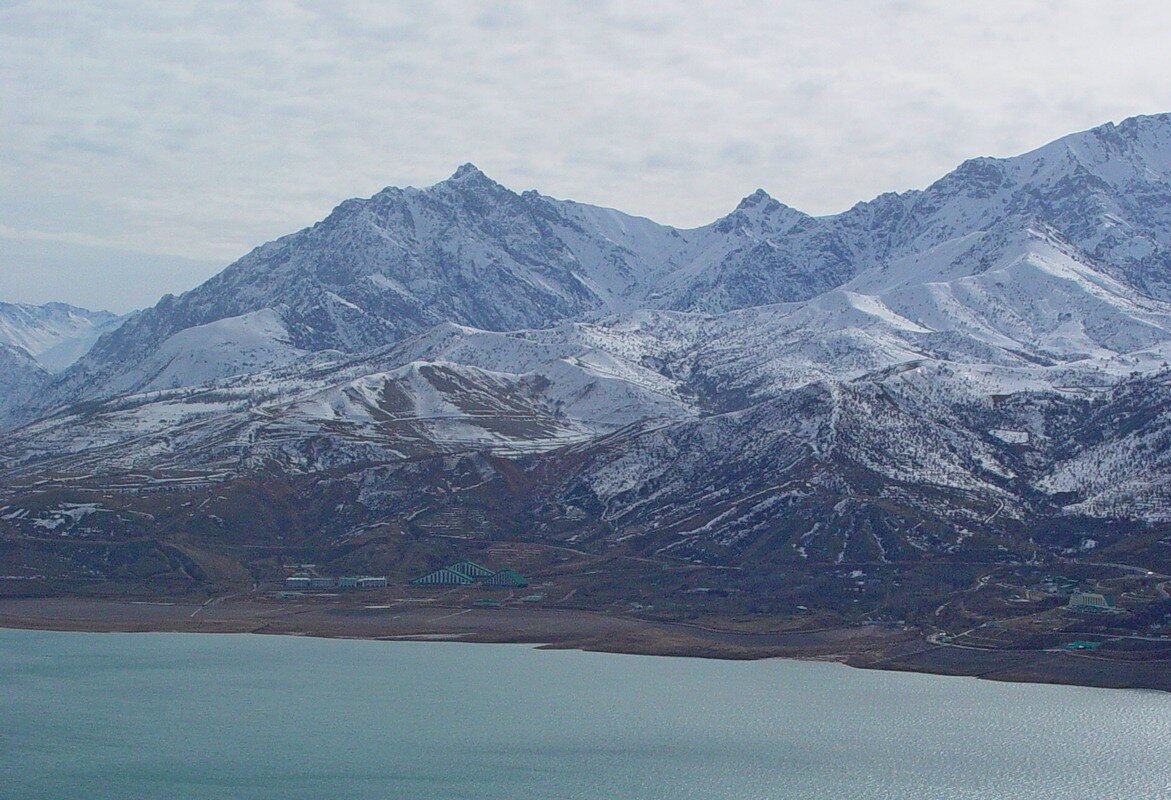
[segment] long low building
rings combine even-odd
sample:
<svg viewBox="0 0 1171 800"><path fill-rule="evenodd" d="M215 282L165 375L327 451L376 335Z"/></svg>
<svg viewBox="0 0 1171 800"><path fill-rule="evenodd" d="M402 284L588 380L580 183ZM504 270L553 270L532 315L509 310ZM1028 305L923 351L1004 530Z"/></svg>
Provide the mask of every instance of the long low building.
<svg viewBox="0 0 1171 800"><path fill-rule="evenodd" d="M345 576L337 578L315 575L304 572L299 572L286 578L284 582L286 589L295 590L323 590L337 587L344 588L372 588L387 587L388 579L384 576Z"/></svg>
<svg viewBox="0 0 1171 800"><path fill-rule="evenodd" d="M388 586L388 579L384 576L342 576L338 581L338 587L343 588L369 589L376 588L383 588Z"/></svg>
<svg viewBox="0 0 1171 800"><path fill-rule="evenodd" d="M312 578L307 574L295 574L286 578L284 582L287 589L299 590L312 588Z"/></svg>

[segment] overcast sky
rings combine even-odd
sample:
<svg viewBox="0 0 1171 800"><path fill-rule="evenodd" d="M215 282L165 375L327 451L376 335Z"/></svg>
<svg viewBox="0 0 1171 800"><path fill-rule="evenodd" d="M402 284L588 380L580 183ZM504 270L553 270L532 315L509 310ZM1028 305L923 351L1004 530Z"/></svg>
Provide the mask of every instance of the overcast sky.
<svg viewBox="0 0 1171 800"><path fill-rule="evenodd" d="M122 311L192 287L257 244L310 224L347 196L368 196L386 185L431 185L470 160L506 186L615 207L678 226L704 225L758 187L811 214L833 213L884 191L924 186L972 155L1015 155L1064 134L1137 114L1171 111L1171 4L1084 2L849 2L687 3L247 2L0 2L0 299L33 302L54 299Z"/></svg>

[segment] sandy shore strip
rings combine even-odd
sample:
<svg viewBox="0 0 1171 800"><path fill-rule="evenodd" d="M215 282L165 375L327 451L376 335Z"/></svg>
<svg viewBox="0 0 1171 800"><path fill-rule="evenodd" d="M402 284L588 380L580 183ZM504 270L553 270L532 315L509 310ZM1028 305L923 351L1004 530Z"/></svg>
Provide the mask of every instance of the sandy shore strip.
<svg viewBox="0 0 1171 800"><path fill-rule="evenodd" d="M173 632L278 634L341 638L509 643L525 643L550 648L650 655L732 659L787 658L834 660L858 667L1018 681L1171 691L1171 669L1166 662L1117 662L1052 652L975 652L930 645L916 633L873 627L834 628L811 631L751 633L729 629L658 621L588 610L529 607L463 608L402 602L367 606L315 601L273 601L253 598L227 599L214 603L180 599L152 601L56 597L0 599L0 628L101 632Z"/></svg>

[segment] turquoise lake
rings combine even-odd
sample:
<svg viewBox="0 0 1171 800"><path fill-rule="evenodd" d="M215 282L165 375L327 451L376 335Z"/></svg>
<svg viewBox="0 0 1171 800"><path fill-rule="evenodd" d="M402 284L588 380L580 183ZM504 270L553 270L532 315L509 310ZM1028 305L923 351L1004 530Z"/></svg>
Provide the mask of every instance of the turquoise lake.
<svg viewBox="0 0 1171 800"><path fill-rule="evenodd" d="M18 799L355 798L632 798L890 800L1171 798L1171 694L984 682L978 680L853 670L839 665L786 661L732 662L536 650L527 646L355 641L245 635L101 634L0 631L0 797Z"/></svg>

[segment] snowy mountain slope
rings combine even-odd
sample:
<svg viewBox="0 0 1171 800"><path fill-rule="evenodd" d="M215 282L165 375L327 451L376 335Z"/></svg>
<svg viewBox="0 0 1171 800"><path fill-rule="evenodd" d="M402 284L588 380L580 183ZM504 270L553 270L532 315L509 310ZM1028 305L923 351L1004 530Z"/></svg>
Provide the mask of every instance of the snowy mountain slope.
<svg viewBox="0 0 1171 800"><path fill-rule="evenodd" d="M277 311L269 308L221 320L184 329L165 339L133 372L123 373L110 384L110 389L118 393L135 393L166 388L202 385L223 377L290 363L307 354L290 343L290 336Z"/></svg>
<svg viewBox="0 0 1171 800"><path fill-rule="evenodd" d="M709 335L694 353L690 369L713 392L723 396L723 408L738 397L761 399L778 391L821 380L852 380L900 365L944 361L988 394L1066 386L1094 387L1118 379L1136 368L1156 369L1171 341L1171 305L1145 296L1121 282L1049 230L1033 228L1005 238L992 248L970 236L891 266L872 268L843 286L804 303L764 307L728 314L709 326ZM985 257L975 264L967 255L972 247L980 247Z"/></svg>
<svg viewBox="0 0 1171 800"><path fill-rule="evenodd" d="M849 270L838 254L819 252L817 244L800 232L819 223L811 217L776 201L761 189L744 198L730 214L709 225L689 230L675 229L601 208L525 194L545 201L554 228L583 263L615 262L614 246L618 246L623 262L621 291L609 293L607 307L616 312L640 307L716 311L752 306L764 301L803 299L839 284ZM771 285L760 295L761 286L745 277L744 272L771 276ZM694 300L701 292L699 285L712 294L711 283L719 284L720 299ZM732 272L741 278L735 287L720 283L720 277ZM800 263L793 259L791 243L800 239ZM606 274L606 268L595 266L590 276ZM590 252L599 240L605 244L600 253Z"/></svg>
<svg viewBox="0 0 1171 800"><path fill-rule="evenodd" d="M116 328L122 318L107 311L92 311L60 303L49 303L42 305L16 304L0 302L0 344L21 348L35 359L42 368L51 372L59 372L77 360L90 348L100 335Z"/></svg>

